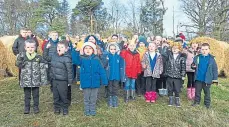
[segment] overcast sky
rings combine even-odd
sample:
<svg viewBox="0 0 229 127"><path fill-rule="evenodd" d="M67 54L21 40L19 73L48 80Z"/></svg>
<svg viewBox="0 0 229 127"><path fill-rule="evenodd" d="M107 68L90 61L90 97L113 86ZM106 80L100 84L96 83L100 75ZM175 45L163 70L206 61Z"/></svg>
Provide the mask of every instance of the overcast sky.
<svg viewBox="0 0 229 127"><path fill-rule="evenodd" d="M164 30L165 28L164 34L168 36L173 36L173 6L174 8L174 12L175 12L174 14L175 20L174 24L175 28L175 34L177 31L177 24L184 22L187 22L187 19L185 15L181 10L180 7L179 0L165 0L165 6L169 9L166 12L165 16L164 17ZM80 0L68 0L69 3L71 8L74 8L78 2ZM103 0L105 8L106 7L108 7L110 2L110 0ZM120 0L122 3L127 4L128 4L129 0ZM182 28L178 28L179 32L183 29Z"/></svg>

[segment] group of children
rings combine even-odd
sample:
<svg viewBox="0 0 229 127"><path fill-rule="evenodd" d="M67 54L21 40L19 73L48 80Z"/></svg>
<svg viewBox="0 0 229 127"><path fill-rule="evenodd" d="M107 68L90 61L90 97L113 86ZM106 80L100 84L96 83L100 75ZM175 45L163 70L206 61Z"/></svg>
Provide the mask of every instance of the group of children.
<svg viewBox="0 0 229 127"><path fill-rule="evenodd" d="M210 106L210 87L213 82L217 82L218 71L214 56L209 54L210 50L210 46L207 42L200 45L193 43L188 47L181 38L177 38L173 44L169 44L166 39L163 39L159 36L147 40L143 37L134 38L127 43L118 40L118 35L113 35L111 41L106 44L101 41L99 35L91 35L78 39L78 43L70 42L70 38L65 38L60 41L57 32L53 31L49 33L49 39L42 44L43 52L43 56L37 54L36 51L38 45L34 38L26 39L25 29L21 29L21 36L14 42L13 50L17 58L16 64L19 68L20 76L20 86L24 88L25 100L24 114L30 113L30 108L31 92L34 100L34 113L39 113L39 86L47 84L47 80L50 82L53 95L54 105L54 113L59 114L63 109L63 115L67 115L69 106L71 102L71 86L74 82L76 75L76 68L80 67L80 86L83 90L84 98L84 114L87 116L96 115L96 103L99 89L102 85L106 86L108 107L118 107L118 98L117 94L119 84L125 83L125 95L124 100L126 103L130 100L136 100L135 92L139 96L143 93L147 103L155 103L158 97L158 92L157 83L161 87L167 88L169 97L168 106L176 105L177 107L181 107L180 100L180 93L186 74L188 78L187 93L188 98L194 101L193 106L199 105L202 88L205 94L204 103L208 109Z"/></svg>

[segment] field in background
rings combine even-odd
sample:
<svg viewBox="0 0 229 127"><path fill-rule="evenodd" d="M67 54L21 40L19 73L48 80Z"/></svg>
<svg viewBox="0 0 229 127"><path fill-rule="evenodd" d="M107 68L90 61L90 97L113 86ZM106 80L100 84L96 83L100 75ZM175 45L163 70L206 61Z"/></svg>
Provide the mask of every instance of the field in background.
<svg viewBox="0 0 229 127"><path fill-rule="evenodd" d="M0 97L1 95L0 104L0 126L7 127L33 127L31 126L40 127L66 127L64 126L74 127L78 126L105 127L113 126L120 127L120 126L127 127L147 127L145 126L154 127L223 127L229 127L229 79L220 79L220 86L213 86L211 90L212 100L212 106L208 111L203 105L203 101L200 107L191 107L191 102L186 99L185 88L181 94L181 102L182 108L170 107L167 106L167 97L160 97L156 104L146 104L143 97L138 97L136 101L126 104L123 102L122 91L119 92L119 106L117 109L109 108L107 106L106 100L103 96L103 87L101 90L97 108L97 115L93 117L85 117L83 114L83 95L81 90L80 92L78 85L73 85L72 92L73 103L70 108L69 116L57 115L53 114L52 95L50 91L49 86L41 87L40 92L40 113L36 115L32 113L28 115L23 114L24 107L23 96L23 90L19 86L16 78L10 78L0 81Z"/></svg>

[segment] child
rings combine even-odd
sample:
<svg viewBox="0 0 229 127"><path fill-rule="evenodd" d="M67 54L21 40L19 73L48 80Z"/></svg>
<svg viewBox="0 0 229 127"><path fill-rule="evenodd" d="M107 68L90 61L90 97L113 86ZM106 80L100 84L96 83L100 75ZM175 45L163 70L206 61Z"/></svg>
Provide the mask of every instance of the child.
<svg viewBox="0 0 229 127"><path fill-rule="evenodd" d="M137 95L140 97L142 93L145 93L145 79L143 75L144 75L144 74L143 70L140 75L137 77L136 82L136 87ZM148 44L145 38L141 36L140 36L138 41L137 48L137 52L139 53L140 57L140 61L142 61L143 56L147 50L147 47L146 47Z"/></svg>
<svg viewBox="0 0 229 127"><path fill-rule="evenodd" d="M186 62L186 73L188 78L187 89L187 95L188 99L193 100L195 97L195 83L194 79L195 69L194 71L191 67L192 62L193 63L194 56L198 55L198 44L196 43L191 43L191 47L186 50L182 51L187 55Z"/></svg>
<svg viewBox="0 0 229 127"><path fill-rule="evenodd" d="M22 69L21 70L20 81L20 85L23 89L24 87L24 100L25 104L24 109L24 114L29 114L30 112L30 106L31 94L32 92L33 100L33 109L35 114L39 113L39 88L41 85L45 85L47 80L47 75L45 71L46 71L44 60L43 60L41 55L39 55L35 52L36 48L36 42L33 40L30 39L25 41L25 47L24 47L26 52L20 52L17 58L16 65L17 66Z"/></svg>
<svg viewBox="0 0 229 127"><path fill-rule="evenodd" d="M81 56L80 55L80 60L78 64L80 65L80 80L81 88L83 89L84 97L84 104L85 108L84 109L84 114L87 116L91 116L89 115L95 116L96 114L96 104L98 92L101 83L106 86L108 83L108 82L105 70L100 60L96 54L97 54L96 46L94 43L90 42L85 42L80 52Z"/></svg>
<svg viewBox="0 0 229 127"><path fill-rule="evenodd" d="M108 106L111 107L118 107L118 99L117 95L120 79L123 83L124 81L124 61L120 55L119 54L120 52L118 44L110 44L107 50L108 50L108 54L104 57L106 57L106 62L104 63L108 63L105 66L106 69L109 82L108 85Z"/></svg>
<svg viewBox="0 0 229 127"><path fill-rule="evenodd" d="M49 32L49 39L48 41L43 43L45 49L46 48L48 44L49 46L50 44L48 52L47 53L47 54L50 58L52 55L57 53L57 44L59 41L58 37L58 33L56 31L53 31ZM53 81L52 83L51 77L49 77L48 78L50 81L51 86L50 87L51 92L53 91L52 87L53 85ZM51 68L49 67L48 73L51 73L51 69L50 71ZM50 67L50 62L49 65ZM48 75L50 76L50 74ZM44 57L44 54L43 55Z"/></svg>
<svg viewBox="0 0 229 127"><path fill-rule="evenodd" d="M182 53L181 55L181 50L182 48L180 44L179 43L175 43L172 47L172 52L167 52L166 58L167 64L167 68L165 74L166 72L167 78L167 82L166 82L168 89L169 102L168 106L172 106L173 104L173 93L175 93L175 101L176 107L181 107L180 102L180 98L179 94L180 90L181 82L184 78L185 76L186 66L185 59L183 55Z"/></svg>
<svg viewBox="0 0 229 127"><path fill-rule="evenodd" d="M136 50L136 43L135 45L136 40L132 40L128 46L128 49L126 50L122 50L121 53L122 58L125 60L125 73L127 78L125 83L125 87L126 93L125 102L128 102L129 98L130 95L134 101L135 99L135 80L136 80L138 75L140 75L141 71L140 55L139 54Z"/></svg>
<svg viewBox="0 0 229 127"><path fill-rule="evenodd" d="M204 103L206 108L210 108L211 99L210 96L210 88L212 83L218 83L217 78L218 80L218 68L216 62L214 58L215 57L210 54L209 55L210 49L210 45L207 43L203 43L201 47L201 54L197 55L194 59L192 66L193 69L195 69L195 90L196 88L195 95L195 99L193 105L194 106L196 106L200 104L201 96L201 92L203 88L204 91L204 95L205 93L204 99Z"/></svg>
<svg viewBox="0 0 229 127"><path fill-rule="evenodd" d="M155 43L149 43L148 52L145 53L143 57L142 63L142 67L144 70L144 77L146 77L146 91L145 96L146 102L150 102L155 103L156 99L157 99L156 86L156 82L158 78L159 78L163 71L163 66L162 57L159 52L158 54L157 51L156 53L157 47Z"/></svg>
<svg viewBox="0 0 229 127"><path fill-rule="evenodd" d="M61 107L63 110L63 115L68 115L68 111L69 101L67 97L68 89L68 85L69 87L72 83L73 82L72 65L71 55L68 52L68 43L65 41L60 41L62 42L58 42L57 46L56 53L53 53L51 56L49 55L52 44L48 43L44 51L44 58L48 61L50 62L50 78L52 82L53 89L54 107L54 113L56 114L60 114Z"/></svg>

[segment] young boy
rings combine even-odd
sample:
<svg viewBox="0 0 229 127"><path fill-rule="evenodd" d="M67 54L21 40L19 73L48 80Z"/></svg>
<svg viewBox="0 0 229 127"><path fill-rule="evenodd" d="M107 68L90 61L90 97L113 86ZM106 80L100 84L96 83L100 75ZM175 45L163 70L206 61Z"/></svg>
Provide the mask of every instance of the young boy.
<svg viewBox="0 0 229 127"><path fill-rule="evenodd" d="M118 54L120 53L119 46L116 44L110 44L107 50L108 50L108 54L106 54L104 60L105 58L104 64L105 62L105 69L106 69L109 82L108 87L108 106L111 107L118 107L118 98L117 96L118 88L120 80L122 81L120 82L124 82L124 61L120 55Z"/></svg>
<svg viewBox="0 0 229 127"><path fill-rule="evenodd" d="M56 114L60 114L61 107L63 110L63 115L68 115L68 111L69 101L67 97L68 90L68 86L69 86L72 84L73 80L72 63L71 56L68 52L68 43L65 41L60 41L62 42L58 42L56 52L51 55L49 55L52 44L48 43L44 51L44 57L49 63L50 61L50 78L52 82L53 89L54 107L54 113Z"/></svg>
<svg viewBox="0 0 229 127"><path fill-rule="evenodd" d="M17 66L22 69L21 70L20 85L23 89L24 87L24 100L25 104L24 109L24 114L29 114L30 112L30 106L31 94L32 92L33 100L33 109L35 114L39 113L39 88L42 84L43 85L47 84L47 75L44 60L43 60L41 55L39 55L35 52L36 48L36 43L35 41L30 39L25 41L25 48L24 46L25 52L20 52L17 58L16 65Z"/></svg>
<svg viewBox="0 0 229 127"><path fill-rule="evenodd" d="M167 68L165 73L166 73L167 78L167 82L166 82L168 89L169 102L168 106L172 106L173 104L173 95L175 92L175 101L176 107L181 107L180 104L180 95L179 97L181 82L184 78L186 73L186 65L185 58L181 52L182 47L181 46L179 43L175 43L172 47L172 53L171 51L167 53L166 58L167 64Z"/></svg>
<svg viewBox="0 0 229 127"><path fill-rule="evenodd" d="M49 46L49 50L48 50L46 55L50 57L54 54L58 53L57 52L57 44L59 41L58 37L58 33L56 31L53 31L49 32L49 40L43 44L44 46L44 51L48 44ZM53 83L51 79L51 77L48 77L48 78L50 81L51 86L50 87L51 92L53 91L52 86L53 88ZM49 67L48 71L48 73L51 73L51 69L50 71L51 68ZM50 67L51 66L50 63L49 64ZM50 74L48 75L50 76ZM44 57L44 54L43 55Z"/></svg>
<svg viewBox="0 0 229 127"><path fill-rule="evenodd" d="M138 52L136 50L136 43L135 45L136 40L133 40L129 43L128 48L129 49L121 51L121 55L125 62L125 69L126 79L127 77L125 84L126 95L125 100L126 104L129 100L129 96L131 96L131 99L135 100L135 81L137 78L139 74L140 76L141 71L141 67L140 56Z"/></svg>
<svg viewBox="0 0 229 127"><path fill-rule="evenodd" d="M194 59L192 66L193 69L195 69L195 90L196 88L195 96L195 100L193 104L193 106L196 106L200 104L201 96L201 92L203 88L204 92L205 95L204 98L204 103L207 109L208 107L209 109L211 101L210 94L210 90L211 84L216 83L218 83L217 78L218 80L218 68L216 62L214 58L215 57L210 54L209 55L210 49L210 45L207 43L203 43L201 47L201 54L197 55Z"/></svg>
<svg viewBox="0 0 229 127"><path fill-rule="evenodd" d="M81 88L83 89L84 97L84 112L85 116L95 116L96 114L96 104L98 93L99 87L100 89L100 84L107 86L108 82L105 69L104 68L99 57L95 54L97 54L96 46L94 43L90 42L85 42L80 52L81 55L80 56L78 63L73 63L80 66L80 80Z"/></svg>
<svg viewBox="0 0 229 127"><path fill-rule="evenodd" d="M162 58L161 54L156 52L157 48L157 45L154 43L149 43L148 52L145 53L142 60L142 67L144 70L144 77L146 77L146 87L145 98L146 102L150 102L155 103L157 98L156 87L156 82L158 78L159 80L161 73L162 75L163 69L163 65Z"/></svg>

